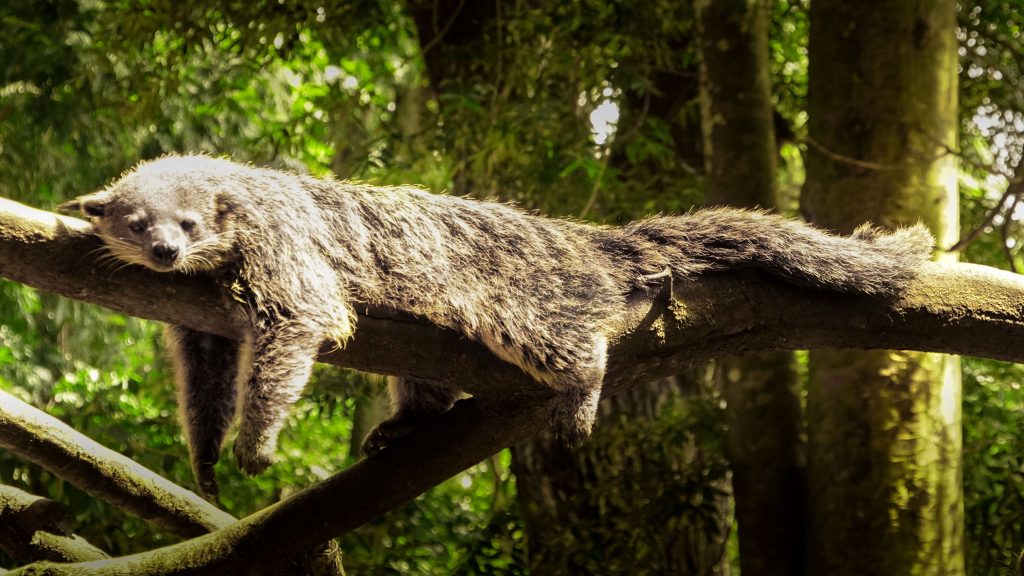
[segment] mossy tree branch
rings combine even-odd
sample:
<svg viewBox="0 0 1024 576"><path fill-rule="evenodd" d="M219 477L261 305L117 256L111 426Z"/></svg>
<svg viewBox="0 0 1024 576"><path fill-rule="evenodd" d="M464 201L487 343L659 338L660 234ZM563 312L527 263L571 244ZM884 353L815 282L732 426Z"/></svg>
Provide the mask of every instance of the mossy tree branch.
<svg viewBox="0 0 1024 576"><path fill-rule="evenodd" d="M0 391L0 445L21 458L35 463L90 494L180 536L191 537L223 529L236 522L235 518L188 490L77 432L59 420L21 401L4 391ZM54 524L53 519L62 519L56 513L64 510L58 503L24 493L14 488L0 485L0 546L18 561L39 560L78 562L108 558L106 554L71 533L65 524ZM289 573L319 576L343 574L340 564L341 555L336 543L329 542L298 558ZM28 511L45 512L46 525L33 521L38 515L26 516Z"/></svg>
<svg viewBox="0 0 1024 576"><path fill-rule="evenodd" d="M46 560L69 562L84 562L109 558L106 553L72 533L73 519L69 512L60 504L49 499L33 495L11 486L0 485L0 547L16 561L23 562Z"/></svg>
<svg viewBox="0 0 1024 576"><path fill-rule="evenodd" d="M362 310L355 337L343 350L326 350L320 360L360 369L456 384L477 396L371 460L363 461L297 495L215 533L166 548L105 563L62 567L47 564L52 574L170 574L273 573L281 562L398 506L494 452L526 438L548 423L551 393L475 343L405 315L382 309ZM856 348L903 348L971 355L1021 362L1024 356L1024 277L989 268L964 264L927 264L907 291L895 298L841 296L795 288L753 273L728 273L676 280L670 294L635 294L624 323L613 328L605 393L672 373L692 361L764 350L841 347ZM241 332L241 319L218 295L218 289L203 277L173 277L130 268L115 272L99 267L89 253L100 245L83 222L0 200L0 276L137 316L180 324L236 338Z"/></svg>
<svg viewBox="0 0 1024 576"><path fill-rule="evenodd" d="M150 470L84 436L57 419L21 401L4 391L0 391L0 445L21 458L37 464L86 492L119 508L156 524L177 535L191 537L223 528L235 522L235 518L191 492L167 480Z"/></svg>

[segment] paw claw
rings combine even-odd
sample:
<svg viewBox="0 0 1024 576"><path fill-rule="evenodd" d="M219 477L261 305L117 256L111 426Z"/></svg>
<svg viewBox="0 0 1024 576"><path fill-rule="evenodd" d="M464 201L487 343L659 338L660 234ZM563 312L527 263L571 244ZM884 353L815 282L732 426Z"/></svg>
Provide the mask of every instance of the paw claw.
<svg viewBox="0 0 1024 576"><path fill-rule="evenodd" d="M418 428L422 421L423 417L398 414L381 422L368 433L361 446L360 453L365 457L372 457L384 450L395 441L409 435Z"/></svg>
<svg viewBox="0 0 1024 576"><path fill-rule="evenodd" d="M370 457L374 456L383 450L387 446L387 441L379 431L377 426L367 434L361 445L360 450L361 457Z"/></svg>

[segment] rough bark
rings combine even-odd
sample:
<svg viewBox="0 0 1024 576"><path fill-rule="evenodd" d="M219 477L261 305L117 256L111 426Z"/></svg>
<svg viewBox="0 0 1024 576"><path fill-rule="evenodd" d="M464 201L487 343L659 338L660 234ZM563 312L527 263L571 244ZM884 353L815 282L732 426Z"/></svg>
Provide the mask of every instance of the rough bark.
<svg viewBox="0 0 1024 576"><path fill-rule="evenodd" d="M0 485L0 547L17 562L23 563L41 560L48 560L60 562L84 562L109 558L106 553L71 532L74 521L70 514L62 505L49 499L33 495L11 486Z"/></svg>
<svg viewBox="0 0 1024 576"><path fill-rule="evenodd" d="M810 513L809 573L963 575L963 515L960 482L960 388L958 359L913 353L829 351L811 353L808 408ZM800 206L811 221L844 233L868 219L888 226L923 220L938 238L938 246L948 246L957 239L956 164L946 150L955 148L957 125L957 55L954 2L884 2L869 8L843 1L812 2L809 85L810 143L807 161L807 181Z"/></svg>
<svg viewBox="0 0 1024 576"><path fill-rule="evenodd" d="M739 539L741 572L762 576L802 574L804 568L805 474L801 436L802 413L794 354L778 352L738 357L726 357L718 360L717 375L727 402L727 442ZM771 3L764 0L697 1L695 5L698 27L705 171L708 203L750 208L775 208L777 204L776 147L768 61L768 28Z"/></svg>
<svg viewBox="0 0 1024 576"><path fill-rule="evenodd" d="M355 338L343 349L326 352L320 359L368 371L457 383L477 396L383 453L269 508L213 534L145 554L71 568L49 566L53 574L175 574L274 573L284 559L345 532L401 504L500 449L527 438L548 425L551 393L513 367L494 358L480 345L410 317L385 310L367 309L360 314ZM960 353L1024 362L1024 350L1018 344L1024 335L1024 277L980 266L936 263L926 265L911 286L898 297L849 297L794 288L755 273L729 273L677 279L671 300L637 294L625 323L611 336L606 395L677 372L689 364L728 354L824 347L895 347ZM8 201L0 201L0 275L46 290L104 305L125 313L178 324L235 338L242 334L241 320L206 278L156 274L129 268L113 273L98 267L93 250L99 246L84 222L36 210Z"/></svg>

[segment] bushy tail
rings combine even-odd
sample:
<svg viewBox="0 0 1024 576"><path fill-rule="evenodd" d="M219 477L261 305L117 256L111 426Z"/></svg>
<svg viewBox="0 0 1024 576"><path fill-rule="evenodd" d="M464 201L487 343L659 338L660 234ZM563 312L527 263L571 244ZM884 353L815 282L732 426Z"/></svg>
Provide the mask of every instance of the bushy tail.
<svg viewBox="0 0 1024 576"><path fill-rule="evenodd" d="M864 225L848 237L833 235L801 222L764 212L712 207L679 216L655 217L635 222L622 228L619 241L625 243L631 258L645 270L659 270L668 267L678 276L717 270L744 268L758 269L798 285L849 293L877 294L892 293L907 285L923 261L930 257L935 242L927 228L920 224L890 232Z"/></svg>

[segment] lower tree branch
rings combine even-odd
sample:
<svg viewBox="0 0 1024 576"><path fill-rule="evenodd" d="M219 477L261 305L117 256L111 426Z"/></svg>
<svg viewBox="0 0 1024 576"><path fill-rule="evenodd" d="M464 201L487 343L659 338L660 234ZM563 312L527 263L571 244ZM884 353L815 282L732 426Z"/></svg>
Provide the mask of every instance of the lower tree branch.
<svg viewBox="0 0 1024 576"><path fill-rule="evenodd" d="M461 401L448 413L372 459L364 460L334 476L220 531L161 549L100 563L65 565L41 562L15 570L12 574L46 573L50 576L71 575L130 575L134 576L191 574L212 575L234 574L273 575L281 573L283 565L293 553L309 549L334 535L344 533L410 500L421 493L499 450L509 443L527 438L548 422L547 398L523 394L510 399L473 399Z"/></svg>
<svg viewBox="0 0 1024 576"><path fill-rule="evenodd" d="M0 390L0 445L22 458L34 462L90 494L185 537L209 533L233 525L236 519L205 500L75 431L60 421ZM108 558L106 554L70 533L70 519L60 504L0 485L0 544L12 557L21 562L40 560L79 562ZM337 545L329 537L284 559L296 562L289 573L322 576L345 574L340 564L341 553ZM7 541L18 547L16 552L8 549ZM302 552L314 549L312 553L302 556ZM24 518L29 511L34 515Z"/></svg>
<svg viewBox="0 0 1024 576"><path fill-rule="evenodd" d="M178 535L188 537L202 534L225 527L235 522L235 518L193 493L169 481L148 469L80 434L59 420L21 401L4 391L0 391L0 445L22 458L39 465L84 491L117 507L153 522Z"/></svg>
<svg viewBox="0 0 1024 576"><path fill-rule="evenodd" d="M0 547L17 562L29 562L39 560L49 560L61 562L84 562L109 558L107 554L72 533L73 519L66 509L57 502L31 494L7 485L0 485Z"/></svg>

